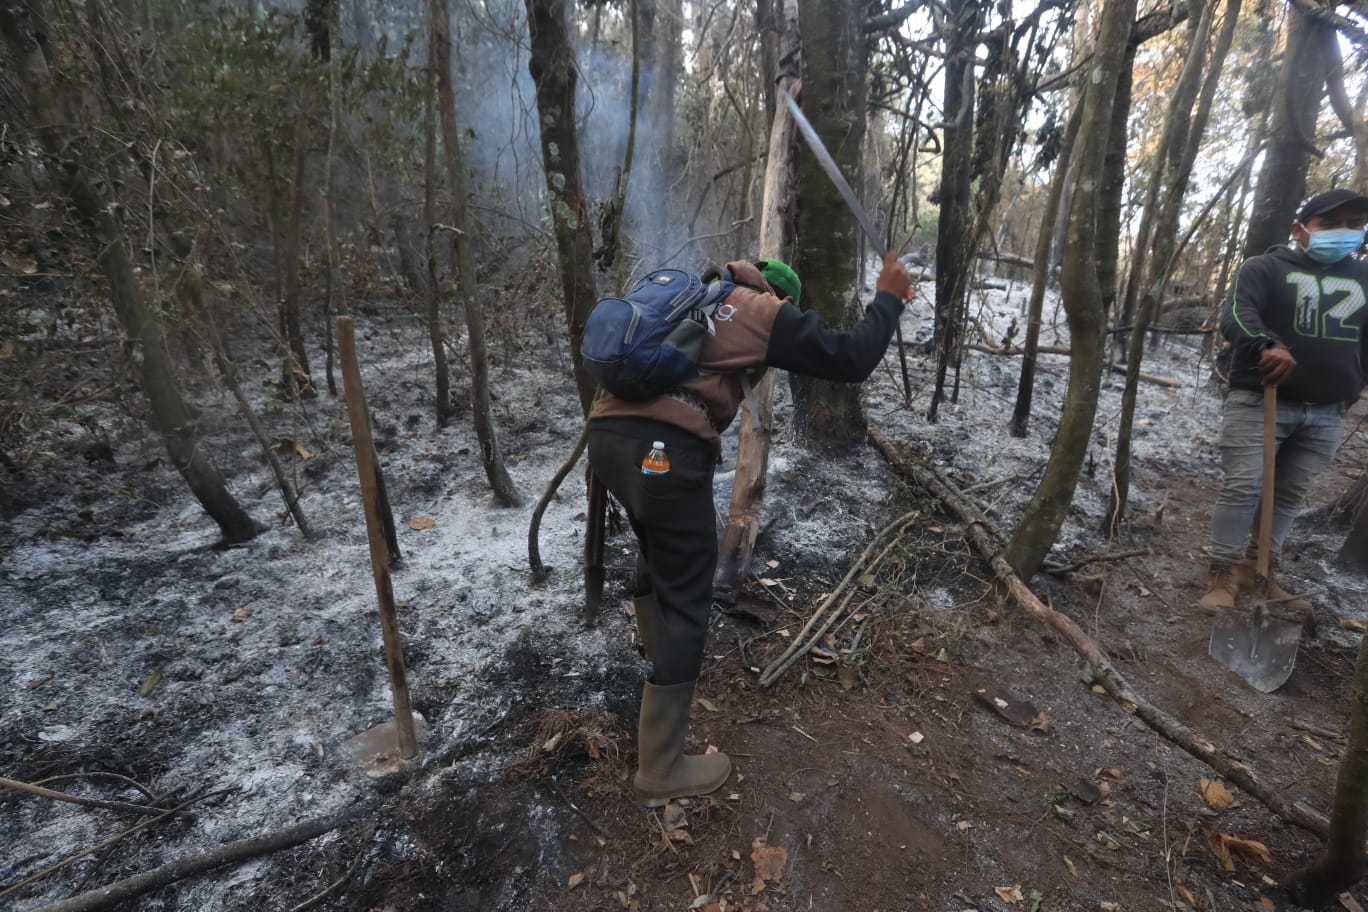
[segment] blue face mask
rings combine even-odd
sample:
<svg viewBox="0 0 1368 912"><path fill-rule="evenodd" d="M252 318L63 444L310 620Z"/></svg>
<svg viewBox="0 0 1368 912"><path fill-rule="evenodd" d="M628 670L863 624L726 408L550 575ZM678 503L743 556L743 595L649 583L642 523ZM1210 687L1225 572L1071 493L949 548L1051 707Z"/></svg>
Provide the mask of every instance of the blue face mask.
<svg viewBox="0 0 1368 912"><path fill-rule="evenodd" d="M1345 228L1314 231L1309 232L1309 238L1305 252L1313 259L1322 264L1334 264L1357 251L1364 241L1364 233L1362 229Z"/></svg>

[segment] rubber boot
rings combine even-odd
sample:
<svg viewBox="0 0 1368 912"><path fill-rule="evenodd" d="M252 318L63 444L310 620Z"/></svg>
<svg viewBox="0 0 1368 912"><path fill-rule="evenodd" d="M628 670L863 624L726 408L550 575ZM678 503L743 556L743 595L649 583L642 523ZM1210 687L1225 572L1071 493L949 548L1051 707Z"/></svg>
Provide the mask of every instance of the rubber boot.
<svg viewBox="0 0 1368 912"><path fill-rule="evenodd" d="M1204 610L1211 612L1234 607L1239 588L1236 577L1236 567L1232 564L1213 561L1210 565L1208 573L1207 589L1198 604Z"/></svg>
<svg viewBox="0 0 1368 912"><path fill-rule="evenodd" d="M685 755L683 751L696 681L665 686L646 683L643 690L638 730L638 766L634 779L634 789L647 807L662 807L674 798L700 796L717 790L731 774L731 761L725 754Z"/></svg>
<svg viewBox="0 0 1368 912"><path fill-rule="evenodd" d="M654 646L659 628L659 608L652 593L633 597L633 606L635 615L638 644L638 650L646 661L651 662L654 651Z"/></svg>

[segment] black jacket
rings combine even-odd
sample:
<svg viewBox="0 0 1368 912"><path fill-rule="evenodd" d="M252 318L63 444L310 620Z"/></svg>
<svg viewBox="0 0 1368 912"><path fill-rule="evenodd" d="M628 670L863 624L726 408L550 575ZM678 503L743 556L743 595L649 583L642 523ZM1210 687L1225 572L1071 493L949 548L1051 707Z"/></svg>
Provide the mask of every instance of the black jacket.
<svg viewBox="0 0 1368 912"><path fill-rule="evenodd" d="M1230 381L1233 388L1260 390L1263 384L1257 367L1263 350L1275 346L1289 350L1297 362L1295 369L1278 387L1279 399L1320 404L1345 401L1362 391L1365 347L1368 343L1368 264L1350 256L1332 265L1319 264L1301 251L1280 245L1241 264L1231 296L1221 311L1221 331L1234 347Z"/></svg>

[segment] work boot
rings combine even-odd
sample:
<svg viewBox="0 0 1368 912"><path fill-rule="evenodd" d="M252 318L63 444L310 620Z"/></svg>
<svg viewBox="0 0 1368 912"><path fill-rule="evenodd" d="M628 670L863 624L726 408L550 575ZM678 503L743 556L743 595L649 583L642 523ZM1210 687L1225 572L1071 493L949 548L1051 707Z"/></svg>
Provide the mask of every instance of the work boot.
<svg viewBox="0 0 1368 912"><path fill-rule="evenodd" d="M660 686L647 682L643 690L638 730L638 766L634 779L635 791L648 807L662 807L674 798L700 796L714 791L726 781L731 771L731 761L725 754L685 755L683 751L696 680L668 686Z"/></svg>
<svg viewBox="0 0 1368 912"><path fill-rule="evenodd" d="M1239 589L1236 577L1236 567L1228 563L1214 561L1210 564L1206 591L1199 601L1199 607L1212 613L1222 609L1233 609Z"/></svg>
<svg viewBox="0 0 1368 912"><path fill-rule="evenodd" d="M646 661L651 662L654 651L655 640L658 634L660 610L652 593L633 597L633 606L635 615L638 646L639 652Z"/></svg>

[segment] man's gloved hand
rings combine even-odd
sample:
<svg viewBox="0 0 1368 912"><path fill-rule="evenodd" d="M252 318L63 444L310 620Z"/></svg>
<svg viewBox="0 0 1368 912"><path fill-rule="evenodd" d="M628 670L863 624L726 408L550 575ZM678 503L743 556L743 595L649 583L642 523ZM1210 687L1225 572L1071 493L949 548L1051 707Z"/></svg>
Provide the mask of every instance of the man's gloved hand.
<svg viewBox="0 0 1368 912"><path fill-rule="evenodd" d="M913 288L909 274L894 252L889 252L884 259L882 269L876 282L876 292L887 292L902 300L906 300L911 297Z"/></svg>
<svg viewBox="0 0 1368 912"><path fill-rule="evenodd" d="M1263 351L1260 358L1259 369L1265 384L1276 385L1288 377L1296 367L1296 361L1289 351L1283 348L1271 347Z"/></svg>

